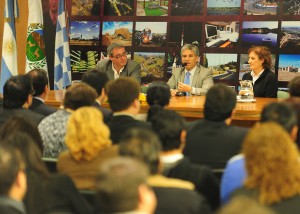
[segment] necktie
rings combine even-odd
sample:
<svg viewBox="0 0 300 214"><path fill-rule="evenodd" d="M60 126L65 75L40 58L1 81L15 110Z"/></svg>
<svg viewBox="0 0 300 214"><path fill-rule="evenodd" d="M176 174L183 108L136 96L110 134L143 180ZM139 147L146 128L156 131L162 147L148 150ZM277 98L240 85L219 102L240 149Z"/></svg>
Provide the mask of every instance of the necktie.
<svg viewBox="0 0 300 214"><path fill-rule="evenodd" d="M184 80L184 84L190 85L190 77L191 73L190 72L186 72ZM186 95L188 96L191 94L187 92L186 91Z"/></svg>

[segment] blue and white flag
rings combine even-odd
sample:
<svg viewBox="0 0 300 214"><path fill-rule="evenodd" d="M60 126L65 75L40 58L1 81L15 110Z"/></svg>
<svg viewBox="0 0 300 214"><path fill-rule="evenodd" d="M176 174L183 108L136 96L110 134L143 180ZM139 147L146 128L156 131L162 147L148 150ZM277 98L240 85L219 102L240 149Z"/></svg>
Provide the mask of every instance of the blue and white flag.
<svg viewBox="0 0 300 214"><path fill-rule="evenodd" d="M65 4L65 0L59 0L58 11L57 23L56 28L55 52L54 67L54 90L60 90L65 88L70 85L71 85L72 80L71 76L70 55L68 37L66 25Z"/></svg>
<svg viewBox="0 0 300 214"><path fill-rule="evenodd" d="M6 81L12 76L18 75L17 56L16 34L15 29L15 18L19 17L18 3L17 0L5 0L4 19L3 39L2 52L1 74L0 83L0 93L4 94L3 93L3 88Z"/></svg>
<svg viewBox="0 0 300 214"><path fill-rule="evenodd" d="M47 71L47 64L45 54L45 46L43 28L44 30L43 21L43 14L41 0L28 0L28 20L27 33L26 56L26 70L24 71L28 72L33 69L39 68L44 70Z"/></svg>

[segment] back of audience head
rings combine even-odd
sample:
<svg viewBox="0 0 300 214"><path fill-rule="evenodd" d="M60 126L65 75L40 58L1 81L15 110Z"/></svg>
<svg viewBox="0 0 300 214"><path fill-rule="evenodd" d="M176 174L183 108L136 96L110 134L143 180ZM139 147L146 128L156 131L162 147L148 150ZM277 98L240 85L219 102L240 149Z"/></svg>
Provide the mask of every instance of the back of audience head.
<svg viewBox="0 0 300 214"><path fill-rule="evenodd" d="M82 82L86 83L92 87L97 91L98 96L100 96L102 92L103 91L105 86L109 79L108 78L107 74L103 72L99 72L98 70L92 69L93 70L89 70L83 74L82 78Z"/></svg>
<svg viewBox="0 0 300 214"><path fill-rule="evenodd" d="M261 204L273 204L281 201L281 200L289 198L300 193L300 174L299 153L297 147L288 134L279 124L272 122L265 122L251 129L245 138L242 148L242 152L245 156L246 164L247 177L244 183L245 187L249 189L256 189L258 192L258 199Z"/></svg>
<svg viewBox="0 0 300 214"><path fill-rule="evenodd" d="M103 121L103 117L100 111L94 107L81 107L71 114L70 118L68 119L66 136L65 138L65 142L73 158L77 161L85 160L89 161L95 158L99 153L101 151L111 146L110 133L109 128L105 125Z"/></svg>
<svg viewBox="0 0 300 214"><path fill-rule="evenodd" d="M33 96L39 96L44 93L46 89L47 90L45 87L47 86L48 88L48 75L46 71L42 69L34 69L30 71L29 71L27 75L31 78L32 84L34 91Z"/></svg>
<svg viewBox="0 0 300 214"><path fill-rule="evenodd" d="M96 91L92 87L85 83L74 83L76 84L72 84L67 90L64 99L63 103L65 108L69 108L70 109L75 110L81 107L86 106L91 106L97 97L98 97Z"/></svg>
<svg viewBox="0 0 300 214"><path fill-rule="evenodd" d="M45 178L49 176L49 173L45 165L42 161L42 154L40 150L29 135L25 133L20 131L8 136L0 141L0 144L5 145L11 145L16 148L20 152L25 163L27 173L34 173L39 174L45 177Z"/></svg>
<svg viewBox="0 0 300 214"><path fill-rule="evenodd" d="M177 112L170 110L163 109L151 120L153 130L157 133L160 138L160 139L162 146L162 150L165 151L169 151L181 148L184 145L186 132L185 129L185 124L184 120Z"/></svg>
<svg viewBox="0 0 300 214"><path fill-rule="evenodd" d="M140 88L139 84L135 79L128 77L121 77L113 81L108 82L107 89L108 100L111 108L113 112L117 112L126 110L132 106L133 105L134 105L136 113L138 113L139 107L139 100Z"/></svg>
<svg viewBox="0 0 300 214"><path fill-rule="evenodd" d="M139 160L145 163L149 168L151 174L157 174L159 171L159 157L161 149L161 145L159 139L155 133L149 130L144 129L140 128L131 129L124 134L119 144L119 152L121 156L128 156Z"/></svg>
<svg viewBox="0 0 300 214"><path fill-rule="evenodd" d="M289 82L288 87L288 91L291 97L300 97L300 76L296 76L298 77L295 77Z"/></svg>
<svg viewBox="0 0 300 214"><path fill-rule="evenodd" d="M13 76L8 79L5 84L3 90L3 107L6 109L22 108L26 103L28 105L24 107L28 107L30 106L32 102L32 98L31 96L33 92L32 84L30 79L29 76L25 75L19 75L17 76Z"/></svg>
<svg viewBox="0 0 300 214"><path fill-rule="evenodd" d="M114 158L107 161L101 165L96 180L96 186L98 199L100 207L102 212L107 213L117 213L135 211L139 211L145 213L153 213L156 205L156 199L154 194L147 184L147 179L149 172L146 166L140 162L136 160L130 158L122 157L117 157L119 158Z"/></svg>
<svg viewBox="0 0 300 214"><path fill-rule="evenodd" d="M233 109L235 108L236 104L236 93L233 89L222 83L217 83L209 89L206 95L206 98L204 106L204 118L208 120L215 121L225 121L226 119L231 117Z"/></svg>
<svg viewBox="0 0 300 214"><path fill-rule="evenodd" d="M146 98L147 102L150 107L148 111L147 120L148 121L150 121L152 117L164 107L168 105L170 101L171 94L169 85L165 82L159 81L155 81L153 82L152 82L147 90L147 94Z"/></svg>
<svg viewBox="0 0 300 214"><path fill-rule="evenodd" d="M247 214L275 214L274 212L265 206L262 205L253 199L249 197L243 196L239 196L235 197L218 212L218 214L242 214L240 213Z"/></svg>
<svg viewBox="0 0 300 214"><path fill-rule="evenodd" d="M2 144L1 142L0 147L0 195L4 195L14 199L20 201L22 200L26 192L27 186L25 170L25 165L20 152L11 145L7 144Z"/></svg>
<svg viewBox="0 0 300 214"><path fill-rule="evenodd" d="M272 121L277 123L283 127L288 133L290 133L293 139L296 140L298 128L297 127L297 115L295 111L291 105L286 103L272 103L266 106L265 106L261 114L261 122L265 122Z"/></svg>
<svg viewBox="0 0 300 214"><path fill-rule="evenodd" d="M0 130L0 140L4 139L11 135L13 135L19 132L22 132L28 134L39 148L42 153L43 151L43 144L42 139L38 130L37 127L22 118L17 116L12 116L14 117L9 118L3 125Z"/></svg>

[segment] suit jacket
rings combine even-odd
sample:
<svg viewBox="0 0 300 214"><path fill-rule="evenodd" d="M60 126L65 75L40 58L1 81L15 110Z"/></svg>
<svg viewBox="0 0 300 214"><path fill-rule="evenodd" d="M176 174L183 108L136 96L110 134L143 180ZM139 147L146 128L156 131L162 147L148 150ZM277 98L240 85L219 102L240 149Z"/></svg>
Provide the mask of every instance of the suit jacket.
<svg viewBox="0 0 300 214"><path fill-rule="evenodd" d="M37 127L40 122L44 117L44 115L39 114L32 111L28 109L20 108L17 108L13 109L1 109L0 112L0 126L1 126L10 118L14 116L18 116L33 124L33 125Z"/></svg>
<svg viewBox="0 0 300 214"><path fill-rule="evenodd" d="M21 201L17 201L11 198L4 196L0 196L0 213L3 214L26 214L25 206L24 205Z"/></svg>
<svg viewBox="0 0 300 214"><path fill-rule="evenodd" d="M170 214L168 213L177 214L208 214L212 213L204 197L198 194L197 192L190 190L180 188L160 187L153 187L154 192L157 198L157 206L154 214Z"/></svg>
<svg viewBox="0 0 300 214"><path fill-rule="evenodd" d="M112 111L109 109L102 107L99 103L95 101L92 105L93 106L100 110L101 111L103 115L103 119L106 124L107 124L110 119L111 119L112 115Z"/></svg>
<svg viewBox="0 0 300 214"><path fill-rule="evenodd" d="M184 152L185 156L189 157L192 162L196 163L205 164L213 168L225 168L226 162L233 156L240 152L242 143L244 138L249 129L240 127L233 126L229 126L224 122L216 122L203 119L198 121L192 128L188 130L186 138L186 146Z"/></svg>
<svg viewBox="0 0 300 214"><path fill-rule="evenodd" d="M113 116L109 122L107 124L110 129L111 135L111 139L113 142L113 144L117 144L120 140L122 136L125 132L131 128L135 128L139 127L146 128L151 128L150 124L146 123L147 122L137 120L130 116L126 115L120 115L116 116Z"/></svg>
<svg viewBox="0 0 300 214"><path fill-rule="evenodd" d="M56 110L56 109L52 107L45 104L45 103L38 99L34 98L33 98L31 106L30 105L29 109L37 113L41 114L45 116L47 116L55 112Z"/></svg>
<svg viewBox="0 0 300 214"><path fill-rule="evenodd" d="M131 77L135 79L140 83L141 81L141 68L140 64L132 60L128 60L127 63L124 68L120 75L120 76L125 77ZM114 72L112 68L112 61L107 59L102 60L98 61L96 69L107 74L109 79L110 80L114 80Z"/></svg>
<svg viewBox="0 0 300 214"><path fill-rule="evenodd" d="M195 186L196 191L205 197L213 211L219 208L220 203L219 196L220 198L219 191L219 185L218 181L209 168L203 165L198 165L191 163L188 158L184 158L170 165L169 167L163 163L163 170L164 168L163 174L168 177L180 179L192 182Z"/></svg>
<svg viewBox="0 0 300 214"><path fill-rule="evenodd" d="M194 73L191 85L191 87L195 87L195 91L194 95L205 95L210 87L213 86L214 82L213 84L212 72L211 70L202 66L197 66L197 67ZM178 87L179 82L184 82L185 74L185 68L183 67L181 68L175 68L172 73L172 75L168 82L167 82L171 89L177 89Z"/></svg>

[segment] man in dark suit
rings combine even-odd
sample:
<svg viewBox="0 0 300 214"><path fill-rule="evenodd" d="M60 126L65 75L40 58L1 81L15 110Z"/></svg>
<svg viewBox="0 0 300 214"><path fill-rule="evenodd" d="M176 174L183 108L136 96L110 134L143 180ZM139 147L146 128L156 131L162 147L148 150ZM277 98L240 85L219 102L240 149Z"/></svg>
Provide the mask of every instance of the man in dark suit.
<svg viewBox="0 0 300 214"><path fill-rule="evenodd" d="M96 91L98 95L98 96L93 104L93 105L101 111L103 115L104 121L106 123L109 121L112 116L112 111L109 109L105 108L101 106L101 103L106 101L107 95L106 97L105 86L108 81L108 78L106 73L102 72L100 72L97 70L88 70L82 77L82 82L84 82L88 84L93 87Z"/></svg>
<svg viewBox="0 0 300 214"><path fill-rule="evenodd" d="M32 69L28 74L32 82L33 88L34 89L32 103L29 109L37 113L47 116L55 112L57 110L56 109L50 106L46 105L44 100L45 100L49 91L48 82L49 82L47 74L45 70L41 69Z"/></svg>
<svg viewBox="0 0 300 214"><path fill-rule="evenodd" d="M157 208L155 213L169 213L176 214L187 213L194 214L192 213L210 214L211 210L204 197L193 190L194 190L194 186L191 182L179 179L166 177L160 174L161 171L160 158L161 147L159 138L153 131L145 129L136 128L128 131L123 137L119 145L119 151L121 156L132 157L146 164L150 172L150 175L147 182L153 189L157 198Z"/></svg>
<svg viewBox="0 0 300 214"><path fill-rule="evenodd" d="M171 89L171 96L175 96L177 92L183 92L188 93L194 95L206 95L207 91L213 84L212 71L202 66L196 65L199 61L199 49L197 46L190 44L185 44L181 49L181 54L182 62L184 66L180 68L175 68L172 73L172 75L168 82Z"/></svg>
<svg viewBox="0 0 300 214"><path fill-rule="evenodd" d="M22 201L25 195L27 187L27 180L25 172L25 164L21 157L21 154L11 145L0 145L0 213L7 214L26 214L25 207Z"/></svg>
<svg viewBox="0 0 300 214"><path fill-rule="evenodd" d="M30 122L37 127L39 123L44 117L43 115L34 112L28 109L32 102L32 96L33 90L30 78L26 75L20 75L16 76L13 76L7 80L4 86L3 91L3 109L0 110L0 127L8 119L13 116L19 116L26 120Z"/></svg>
<svg viewBox="0 0 300 214"><path fill-rule="evenodd" d="M140 84L141 80L141 65L136 62L127 58L127 53L124 46L121 44L115 43L113 43L108 46L107 50L107 54L110 60L106 59L98 61L97 66L97 70L98 70L107 74L110 81L111 80L115 80L119 78L120 77L130 77L136 79Z"/></svg>
<svg viewBox="0 0 300 214"><path fill-rule="evenodd" d="M186 131L184 119L176 112L171 110L163 109L151 120L153 130L157 133L160 138L162 147L162 151L160 153L161 164L163 169L163 174L168 177L172 178L176 178L189 181L195 185L195 189L201 194L206 197L206 199L211 206L212 210L216 210L220 206L219 199L219 185L218 181L212 172L211 169L206 166L198 164L194 164L186 157L182 154L185 144Z"/></svg>
<svg viewBox="0 0 300 214"><path fill-rule="evenodd" d="M108 121L108 126L110 129L111 134L111 138L114 144L117 144L124 133L131 128L139 127L150 128L150 125L145 122L141 121L135 119L135 116L139 113L140 107L139 95L140 93L139 83L135 79L127 77L122 77L118 79L110 82L109 82L107 86L107 93L110 106L113 112L113 116L109 122Z"/></svg>
<svg viewBox="0 0 300 214"><path fill-rule="evenodd" d="M186 141L186 146L184 152L185 155L190 158L192 162L197 163L205 164L213 168L224 168L228 159L240 152L243 139L247 133L248 129L240 127L230 126L233 109L235 108L236 102L236 92L231 88L224 84L217 84L210 88L206 96L204 107L204 119L197 121L187 133Z"/></svg>

